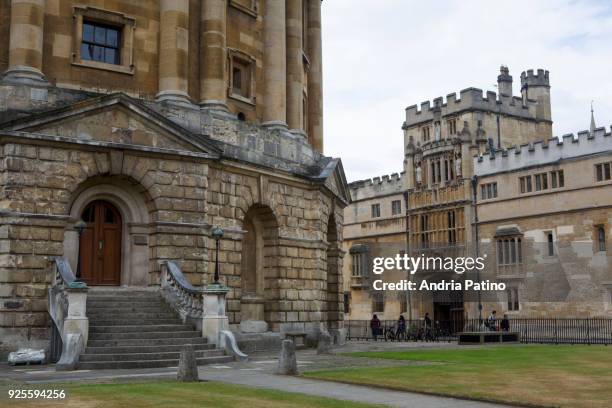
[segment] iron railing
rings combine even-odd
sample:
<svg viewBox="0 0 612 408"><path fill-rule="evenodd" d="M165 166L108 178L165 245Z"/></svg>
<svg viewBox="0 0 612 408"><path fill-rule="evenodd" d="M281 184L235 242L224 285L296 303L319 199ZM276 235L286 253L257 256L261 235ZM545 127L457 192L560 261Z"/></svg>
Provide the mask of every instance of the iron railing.
<svg viewBox="0 0 612 408"><path fill-rule="evenodd" d="M509 322L509 331L519 333L521 343L562 344L612 344L612 318L511 318ZM405 330L398 330L398 322L394 320L381 320L379 330L376 336L373 335L370 320L348 320L344 322L347 330L347 339L352 340L416 341L457 341L459 332L486 331L496 331L501 330L500 326L501 320L497 320L493 328L485 320L473 319L442 321L434 321L431 326L426 326L423 320L405 320Z"/></svg>

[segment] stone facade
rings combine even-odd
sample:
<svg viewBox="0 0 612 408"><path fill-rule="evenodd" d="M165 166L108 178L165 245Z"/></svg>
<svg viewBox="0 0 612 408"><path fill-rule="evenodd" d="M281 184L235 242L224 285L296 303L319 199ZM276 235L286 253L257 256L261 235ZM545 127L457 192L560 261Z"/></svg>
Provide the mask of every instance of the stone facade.
<svg viewBox="0 0 612 408"><path fill-rule="evenodd" d="M514 291L510 296L519 300L520 315L600 315L609 309L609 279L604 272L609 264L606 255L590 253L593 225L604 225L609 235L609 207L586 190L605 191L605 183L594 183L593 164L607 148L609 140L601 129L592 131L593 138L584 133L580 142L564 137L561 145L552 142L549 72L542 70L521 73L521 97L512 96L512 80L507 67L502 66L498 78L498 94L471 88L461 91L459 98L454 94L425 103L408 107L403 125L405 156L401 187L393 184L393 177L350 184L353 201L345 210L346 225L344 246L347 252L344 269L345 299L350 305L349 319L370 319L376 304L371 287L371 264L367 263L370 276L362 278L366 285L350 285L358 252L367 252L366 260L384 253L393 256L404 251L412 256L475 256L477 251L490 253L489 262L495 261L495 248L491 247L497 229L510 222L530 238L529 245L542 246L543 231L565 231L562 244L571 247L577 242L589 241L586 249L565 252L563 262L546 259L544 268L535 254L543 248L525 253L525 262L529 253L531 265L525 269L520 282L516 276L500 277L495 272L497 265L486 264L492 280L508 279ZM429 291L409 294L387 292L386 299L378 299L379 317L396 320L401 312L408 318L421 318L428 312L434 319L460 322L466 318L478 317L478 305L474 298L451 292ZM546 195L542 202L518 194L518 173L548 173L563 160L568 161L566 173L567 188ZM401 217L391 222L373 216L372 206L378 204L381 209L390 207L389 200L403 199ZM507 293L484 299L484 308L505 311L509 307ZM383 280L393 282L410 278L405 271L381 274ZM578 179L579 167L588 171L574 190L568 188L569 178ZM494 194L496 198L482 202L474 198L474 179L478 194ZM545 267L552 271L545 278L529 281L525 275L537 276ZM565 287L552 273L565 269ZM456 278L455 274L436 273L435 280ZM576 272L591 262L592 272L581 274ZM432 274L424 274L411 280L434 279ZM541 296L547 284L554 293ZM488 151L500 151L474 161ZM493 182L497 182L495 190L486 190ZM478 233L480 248L474 244ZM587 155L589 159L578 160L581 155ZM539 293L532 284L541 288Z"/></svg>
<svg viewBox="0 0 612 408"><path fill-rule="evenodd" d="M308 53L320 52L320 0L281 2L269 1L90 1L83 3L61 0L0 2L1 29L8 32L0 51L0 70L5 71L0 86L0 355L22 346L48 347L50 321L47 309L47 293L51 280L50 258L65 256L76 271L81 243L75 224L93 202L104 202L116 209L120 217L118 279L120 286L157 287L160 277L160 262L174 259L192 285L201 286L211 282L216 252L210 229L219 226L225 231L219 251L221 282L229 287L227 310L231 328L239 333L243 320L260 320L270 332L303 331L316 335L322 327L339 334L342 329L342 265L343 209L350 199L340 160L322 156L321 109L309 109L313 98L321 97L320 57ZM120 57L113 62L88 60L81 45L87 39L83 26L99 22L120 32ZM301 84L303 93L269 91L266 70L287 71L289 43L311 66L300 65L304 75L298 78L292 65L291 87ZM31 18L42 42L26 42L20 20L24 14L44 15L44 22ZM292 21L291 40L266 43L270 29L285 33L287 21ZM303 120L295 121L296 108ZM294 119L285 123L290 110ZM304 35L309 41L294 41Z"/></svg>
<svg viewBox="0 0 612 408"><path fill-rule="evenodd" d="M612 233L612 182L602 167L601 181L597 175L597 166L612 162L612 135L602 128L567 136L482 155L474 159L475 174L478 178L478 188L496 182L498 193L496 197L482 199L479 193L477 228L482 250L488 253L486 278L505 282L509 289L488 302L484 308L496 308L517 316L554 316L569 317L612 316L612 260L609 239ZM504 255L506 241L518 242L521 256L514 261L511 248L509 262ZM521 179L532 178L532 191L521 190Z"/></svg>

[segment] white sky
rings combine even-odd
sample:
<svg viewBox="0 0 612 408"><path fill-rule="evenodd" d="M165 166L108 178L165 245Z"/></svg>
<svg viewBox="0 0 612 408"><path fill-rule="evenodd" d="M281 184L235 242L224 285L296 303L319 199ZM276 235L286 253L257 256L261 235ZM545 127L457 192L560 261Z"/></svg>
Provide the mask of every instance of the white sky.
<svg viewBox="0 0 612 408"><path fill-rule="evenodd" d="M542 68L550 71L554 132L556 136L588 129L590 117L590 101L594 100L596 125L610 128L612 118L612 0L518 0L514 1L456 0L415 1L411 0L326 0L322 2L323 24L324 108L325 154L342 158L348 181L352 181L402 171L403 139L401 128L405 107L451 93L471 86L494 91L500 64L508 65L514 80L514 94L520 94L520 74L523 70Z"/></svg>

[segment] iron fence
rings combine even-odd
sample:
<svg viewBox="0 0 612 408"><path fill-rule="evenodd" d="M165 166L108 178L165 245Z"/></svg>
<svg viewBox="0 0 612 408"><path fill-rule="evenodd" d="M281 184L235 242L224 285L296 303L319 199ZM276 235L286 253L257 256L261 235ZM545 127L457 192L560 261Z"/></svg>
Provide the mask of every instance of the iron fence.
<svg viewBox="0 0 612 408"><path fill-rule="evenodd" d="M396 320L381 320L378 332L374 336L371 325L369 320L348 320L344 322L347 330L347 339L352 340L417 341L456 341L460 332L487 331L501 331L499 319L492 328L485 320L473 319L442 321L436 321L427 326L422 319L419 320L406 320L403 330ZM612 318L586 318L582 319L564 318L515 318L509 320L509 331L519 333L521 343L562 344L612 344Z"/></svg>

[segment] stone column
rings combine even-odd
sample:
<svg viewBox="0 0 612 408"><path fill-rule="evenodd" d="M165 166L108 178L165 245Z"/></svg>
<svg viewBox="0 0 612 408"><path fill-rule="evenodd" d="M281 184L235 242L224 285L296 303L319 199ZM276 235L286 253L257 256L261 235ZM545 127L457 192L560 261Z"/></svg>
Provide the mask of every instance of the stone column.
<svg viewBox="0 0 612 408"><path fill-rule="evenodd" d="M286 84L287 94L287 123L291 132L305 135L305 130L303 126L303 78L304 74L302 45L303 41L302 34L302 0L286 0L286 6L287 62L287 80Z"/></svg>
<svg viewBox="0 0 612 408"><path fill-rule="evenodd" d="M264 75L263 94L264 98L263 115L263 126L282 127L286 127L286 105L287 75L286 66L287 62L286 55L286 30L285 19L286 17L284 0L267 0L265 5L264 26L264 54L263 71Z"/></svg>
<svg viewBox="0 0 612 408"><path fill-rule="evenodd" d="M201 17L201 59L200 63L201 71L200 100L200 105L206 109L227 111L226 96L226 83L227 60L226 33L227 5L226 0L202 0Z"/></svg>
<svg viewBox="0 0 612 408"><path fill-rule="evenodd" d="M188 88L188 45L189 35L188 31L189 11L189 0L160 0L160 7L159 77L157 100L166 100L178 102L189 103Z"/></svg>
<svg viewBox="0 0 612 408"><path fill-rule="evenodd" d="M43 32L44 20L45 0L11 0L10 36L9 49L9 67L5 74L4 80L26 83L34 85L48 85L42 72Z"/></svg>
<svg viewBox="0 0 612 408"><path fill-rule="evenodd" d="M315 150L323 153L323 102L322 63L321 17L321 0L304 0L308 2L308 18L307 22L308 26L308 50L307 54L310 62L308 81L308 138Z"/></svg>

